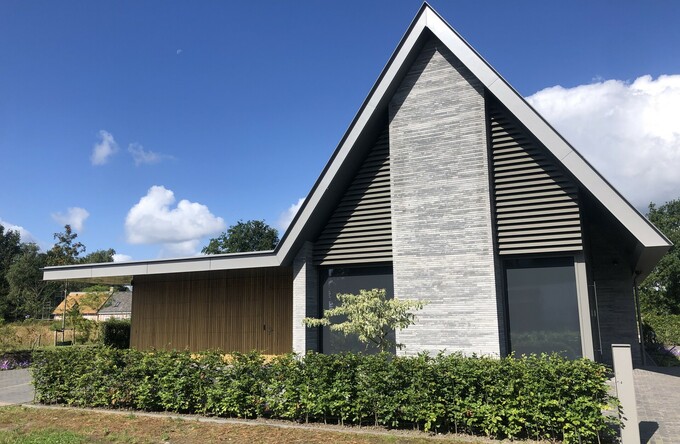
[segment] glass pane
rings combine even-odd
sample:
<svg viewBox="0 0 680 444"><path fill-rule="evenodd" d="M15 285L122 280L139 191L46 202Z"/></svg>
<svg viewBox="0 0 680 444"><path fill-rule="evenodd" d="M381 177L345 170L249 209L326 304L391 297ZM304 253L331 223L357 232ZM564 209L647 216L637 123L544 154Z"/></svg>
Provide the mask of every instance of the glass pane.
<svg viewBox="0 0 680 444"><path fill-rule="evenodd" d="M386 289L387 298L393 298L393 279L391 267L364 267L360 268L337 268L320 270L322 289L322 306L324 310L338 306L337 294L351 293L356 294L362 289L368 290L376 288L381 289ZM359 341L355 336L345 336L339 332L331 331L327 326L322 329L322 352L329 354L347 351L374 353L378 351L375 346L367 346ZM334 318L334 321L342 322L343 318ZM390 340L394 341L394 331Z"/></svg>
<svg viewBox="0 0 680 444"><path fill-rule="evenodd" d="M558 352L569 358L575 359L582 356L574 266L571 258L563 259L523 260L507 261L506 267L510 340L511 348L518 356L522 354Z"/></svg>

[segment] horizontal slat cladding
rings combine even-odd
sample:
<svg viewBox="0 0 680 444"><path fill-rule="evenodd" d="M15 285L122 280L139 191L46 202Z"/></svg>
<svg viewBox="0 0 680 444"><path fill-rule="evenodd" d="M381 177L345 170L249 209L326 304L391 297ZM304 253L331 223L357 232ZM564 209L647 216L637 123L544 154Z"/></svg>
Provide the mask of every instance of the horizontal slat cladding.
<svg viewBox="0 0 680 444"><path fill-rule="evenodd" d="M489 108L491 135L493 174L496 219L499 253L503 255L516 254L569 252L582 250L582 240L578 189L564 173L560 166L547 154L545 148L533 141L519 124L509 117L509 113L497 103L490 101Z"/></svg>
<svg viewBox="0 0 680 444"><path fill-rule="evenodd" d="M362 164L315 244L314 261L316 265L332 265L388 262L392 260L390 176L389 139L387 128L385 129Z"/></svg>

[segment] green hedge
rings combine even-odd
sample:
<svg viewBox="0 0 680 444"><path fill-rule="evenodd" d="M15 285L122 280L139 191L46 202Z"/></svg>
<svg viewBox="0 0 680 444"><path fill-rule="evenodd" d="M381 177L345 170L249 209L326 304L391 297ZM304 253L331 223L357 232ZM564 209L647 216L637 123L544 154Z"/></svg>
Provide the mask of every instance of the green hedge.
<svg viewBox="0 0 680 444"><path fill-rule="evenodd" d="M607 393L607 368L587 360L568 361L556 355L551 356L495 359L451 355L407 357L384 355L341 354L335 355L310 354L299 358L293 355L278 356L267 362L259 353L223 355L213 351L198 356L185 352L142 352L101 347L37 351L34 356L33 375L38 400L44 403L63 403L79 406L128 408L152 411L166 411L246 418L256 417L421 429L428 431L480 434L500 438L562 439L572 442L592 442L611 432L609 425L613 420L602 415L602 409L612 402Z"/></svg>
<svg viewBox="0 0 680 444"><path fill-rule="evenodd" d="M125 349L129 348L130 342L130 334L131 324L130 320L116 319L109 319L101 324L101 339L103 344L114 348Z"/></svg>
<svg viewBox="0 0 680 444"><path fill-rule="evenodd" d="M647 342L651 340L650 335L650 328L654 333L654 340L659 343L667 345L680 345L680 315L662 315L644 314L643 319L645 326L645 334Z"/></svg>

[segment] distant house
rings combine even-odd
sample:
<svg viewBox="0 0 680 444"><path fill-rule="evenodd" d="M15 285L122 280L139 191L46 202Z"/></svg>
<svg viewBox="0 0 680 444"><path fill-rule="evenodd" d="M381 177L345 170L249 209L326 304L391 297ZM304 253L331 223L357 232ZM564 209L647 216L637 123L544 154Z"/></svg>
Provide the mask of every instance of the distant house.
<svg viewBox="0 0 680 444"><path fill-rule="evenodd" d="M107 301L112 294L108 292L71 292L55 309L52 313L55 320L62 320L65 305L67 311L73 308L76 303L79 311L81 313L84 319L97 321L99 311Z"/></svg>
<svg viewBox="0 0 680 444"><path fill-rule="evenodd" d="M391 297L428 301L412 327L396 332L396 340L406 346L398 354L454 352L500 355L558 351L611 364L611 344L639 344L635 289L672 244L631 205L452 28L425 3L415 18L275 250L269 251L118 263L83 264L44 268L44 280L134 285L135 295L131 329L131 347L139 349L168 348L198 350L217 348L240 351L259 350L272 354L313 350L329 353L360 347L326 329L306 328L302 320L336 304L336 294L383 287ZM292 151L284 167L301 170L305 162ZM640 362L640 347L633 347L634 361ZM587 121L581 131L590 131Z"/></svg>
<svg viewBox="0 0 680 444"><path fill-rule="evenodd" d="M98 321L105 321L111 319L131 319L132 297L132 291L121 291L119 292L114 292L104 304L98 312Z"/></svg>

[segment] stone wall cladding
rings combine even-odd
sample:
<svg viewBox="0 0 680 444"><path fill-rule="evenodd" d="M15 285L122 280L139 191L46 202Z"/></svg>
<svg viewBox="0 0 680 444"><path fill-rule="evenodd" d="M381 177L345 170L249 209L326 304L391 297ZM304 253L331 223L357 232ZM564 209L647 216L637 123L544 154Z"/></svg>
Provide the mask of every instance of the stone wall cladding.
<svg viewBox="0 0 680 444"><path fill-rule="evenodd" d="M621 246L625 235L608 214L600 217L609 219L605 223L601 222L589 224L587 231L590 249L590 267L597 298L599 324L602 347L602 362L612 366L611 344L630 344L634 365L641 365L641 353L637 333L637 325L633 285L632 271L627 263L627 258L631 254L625 252ZM599 349L599 343L594 342L595 350ZM597 329L597 325L593 321L592 329Z"/></svg>
<svg viewBox="0 0 680 444"><path fill-rule="evenodd" d="M293 352L303 354L310 350L318 351L319 333L317 328L306 328L301 321L306 317L315 317L319 316L318 273L313 264L313 253L314 247L311 242L305 242L295 258L293 266Z"/></svg>
<svg viewBox="0 0 680 444"><path fill-rule="evenodd" d="M434 353L439 351L490 354L500 354L498 312L491 217L486 118L483 86L441 43L434 39L426 44L389 104L390 139L394 274L395 297L427 300L428 304L418 315L417 324L398 332L397 341L407 346L401 353L410 355L423 351Z"/></svg>

